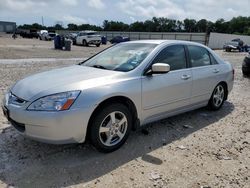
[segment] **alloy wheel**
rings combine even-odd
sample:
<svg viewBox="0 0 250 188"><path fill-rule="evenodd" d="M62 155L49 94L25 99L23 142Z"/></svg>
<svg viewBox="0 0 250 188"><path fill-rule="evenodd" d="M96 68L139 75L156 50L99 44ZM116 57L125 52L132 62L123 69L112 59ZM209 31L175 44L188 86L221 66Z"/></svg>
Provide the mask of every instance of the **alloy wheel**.
<svg viewBox="0 0 250 188"><path fill-rule="evenodd" d="M102 122L99 129L99 138L103 145L104 144L106 146L113 146L117 144L122 140L126 133L128 125L128 121L126 117L122 112L118 111L114 111L107 115Z"/></svg>
<svg viewBox="0 0 250 188"><path fill-rule="evenodd" d="M222 85L218 85L215 89L213 97L213 102L216 107L219 107L223 102L225 93L224 95L224 89Z"/></svg>

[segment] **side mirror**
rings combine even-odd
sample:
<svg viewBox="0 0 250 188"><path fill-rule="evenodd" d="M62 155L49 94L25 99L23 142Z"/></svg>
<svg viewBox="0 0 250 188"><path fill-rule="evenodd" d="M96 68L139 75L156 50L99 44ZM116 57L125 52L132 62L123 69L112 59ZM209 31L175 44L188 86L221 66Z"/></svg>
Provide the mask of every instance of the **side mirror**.
<svg viewBox="0 0 250 188"><path fill-rule="evenodd" d="M158 74L162 74L167 73L170 71L170 66L169 64L161 63L156 63L154 64L153 64L151 69L148 71L147 71L146 75Z"/></svg>

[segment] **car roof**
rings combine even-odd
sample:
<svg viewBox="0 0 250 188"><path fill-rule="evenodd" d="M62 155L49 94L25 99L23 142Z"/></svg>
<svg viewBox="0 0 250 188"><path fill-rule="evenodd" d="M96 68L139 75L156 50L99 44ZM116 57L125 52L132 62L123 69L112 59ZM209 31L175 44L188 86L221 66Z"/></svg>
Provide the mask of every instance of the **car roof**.
<svg viewBox="0 0 250 188"><path fill-rule="evenodd" d="M177 40L139 40L135 41L130 41L126 43L147 43L160 45L161 44L182 44L191 45L195 45L204 46L203 44L189 41Z"/></svg>

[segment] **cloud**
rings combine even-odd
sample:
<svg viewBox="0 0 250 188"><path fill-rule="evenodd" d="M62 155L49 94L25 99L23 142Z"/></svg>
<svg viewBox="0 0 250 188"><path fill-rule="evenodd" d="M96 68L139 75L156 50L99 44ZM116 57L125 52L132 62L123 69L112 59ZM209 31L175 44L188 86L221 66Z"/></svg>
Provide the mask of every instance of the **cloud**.
<svg viewBox="0 0 250 188"><path fill-rule="evenodd" d="M204 1L198 0L104 0L90 0L86 1L80 0L5 0L0 0L0 16L1 20L15 21L19 24L41 22L41 18L43 15L46 25L53 25L58 19L67 22L101 24L105 19L109 20L120 21L127 23L149 19L153 17L164 17L182 20L186 18L199 20L204 18L208 20L215 21L220 18L224 18L225 20L229 20L233 17L238 16L249 16L250 0L243 0L238 3L234 0L208 0Z"/></svg>
<svg viewBox="0 0 250 188"><path fill-rule="evenodd" d="M136 19L132 16L128 17L130 18L132 22L136 22Z"/></svg>
<svg viewBox="0 0 250 188"><path fill-rule="evenodd" d="M140 15L140 17L148 19L154 17L167 17L171 18L176 17L174 18L178 18L185 12L178 6L179 5L174 3L169 0L160 0L156 1L146 0L133 0L135 1L129 0L124 0L126 1L119 2L117 5L120 10L125 13L132 16L136 16Z"/></svg>
<svg viewBox="0 0 250 188"><path fill-rule="evenodd" d="M86 20L79 17L74 16L70 15L65 15L67 16L63 16L63 21L67 22L67 23L82 24L87 23L87 21Z"/></svg>
<svg viewBox="0 0 250 188"><path fill-rule="evenodd" d="M246 0L236 4L234 0L208 0L204 1L196 0L154 0L156 1L148 0L125 0L123 1L117 2L116 6L117 6L119 10L125 14L138 18L142 20L149 19L153 17L164 17L176 19L182 19L188 18L201 19L205 18L214 21L222 17L226 19L230 19L234 16L241 15L245 16L249 16L249 11L247 7L250 7L250 1Z"/></svg>
<svg viewBox="0 0 250 188"><path fill-rule="evenodd" d="M61 0L61 2L65 5L74 6L78 5L78 0Z"/></svg>
<svg viewBox="0 0 250 188"><path fill-rule="evenodd" d="M32 8L37 7L42 7L46 6L48 1L44 0L45 1L29 0L0 0L0 9L4 10L4 9L21 12L23 11L32 10Z"/></svg>
<svg viewBox="0 0 250 188"><path fill-rule="evenodd" d="M105 8L105 7L104 3L100 0L89 0L88 2L88 6L92 8L99 9L100 10Z"/></svg>

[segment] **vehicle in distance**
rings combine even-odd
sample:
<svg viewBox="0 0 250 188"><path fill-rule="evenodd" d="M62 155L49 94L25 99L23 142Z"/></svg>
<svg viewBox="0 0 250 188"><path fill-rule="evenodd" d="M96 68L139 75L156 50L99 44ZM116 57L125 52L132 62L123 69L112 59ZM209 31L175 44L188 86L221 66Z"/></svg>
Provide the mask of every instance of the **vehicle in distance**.
<svg viewBox="0 0 250 188"><path fill-rule="evenodd" d="M231 64L222 60L215 52L201 44L191 42L164 40L144 40L121 43L113 46L77 65L36 74L18 81L6 94L3 103L3 110L5 115L14 127L23 135L39 141L57 144L74 143L83 143L87 137L99 151L110 152L119 148L127 139L131 129L174 115L202 107L207 106L213 110L220 109L233 87L234 71Z"/></svg>
<svg viewBox="0 0 250 188"><path fill-rule="evenodd" d="M73 45L76 45L76 38L78 35L78 33L71 33L68 35L68 39L72 40Z"/></svg>
<svg viewBox="0 0 250 188"><path fill-rule="evenodd" d="M40 39L41 40L49 41L54 40L54 37L58 34L51 32L47 32L49 33L45 32L41 34Z"/></svg>
<svg viewBox="0 0 250 188"><path fill-rule="evenodd" d="M249 50L250 46L246 45L248 44L244 44L244 42L240 39L236 38L238 39L234 39L230 42L228 42L223 45L223 49L227 52L232 52L230 51L238 50L240 52L248 52L250 49Z"/></svg>
<svg viewBox="0 0 250 188"><path fill-rule="evenodd" d="M110 42L111 44L125 42L130 41L130 38L128 37L118 36L116 36L110 40Z"/></svg>
<svg viewBox="0 0 250 188"><path fill-rule="evenodd" d="M101 43L101 36L99 35L94 31L90 31L86 30L87 31L83 31L79 32L76 38L76 44L79 45L87 46L91 44L96 46L99 47Z"/></svg>
<svg viewBox="0 0 250 188"><path fill-rule="evenodd" d="M248 76L250 75L250 51L248 55L248 56L245 57L242 64L242 71L243 75Z"/></svg>

